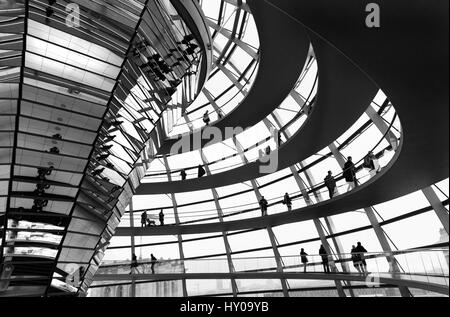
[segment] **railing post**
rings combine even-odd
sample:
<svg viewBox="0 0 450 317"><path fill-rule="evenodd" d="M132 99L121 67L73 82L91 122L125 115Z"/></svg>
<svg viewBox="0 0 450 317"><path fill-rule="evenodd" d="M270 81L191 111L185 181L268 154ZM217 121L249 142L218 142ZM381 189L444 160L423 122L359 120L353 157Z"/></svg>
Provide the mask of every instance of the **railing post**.
<svg viewBox="0 0 450 317"><path fill-rule="evenodd" d="M228 264L229 272L234 273L235 271L231 255L231 248L228 240L227 233L228 232L222 231L222 235L226 252ZM222 209L219 202L219 196L215 188L211 188L215 204L219 219L222 224L223 220L223 214ZM202 161L205 167L206 172L209 177L211 174L208 161L204 154L202 149L199 150L201 157ZM237 297L238 289L237 284L235 278L230 278L233 295L233 297Z"/></svg>
<svg viewBox="0 0 450 317"><path fill-rule="evenodd" d="M130 200L129 208L129 212L130 226L133 227L134 227L133 199L133 196ZM131 297L136 297L136 286L134 276L132 275L131 287L130 292L131 290ZM134 231L133 231L130 236L131 242L131 255L132 257L134 253L135 255L135 240Z"/></svg>

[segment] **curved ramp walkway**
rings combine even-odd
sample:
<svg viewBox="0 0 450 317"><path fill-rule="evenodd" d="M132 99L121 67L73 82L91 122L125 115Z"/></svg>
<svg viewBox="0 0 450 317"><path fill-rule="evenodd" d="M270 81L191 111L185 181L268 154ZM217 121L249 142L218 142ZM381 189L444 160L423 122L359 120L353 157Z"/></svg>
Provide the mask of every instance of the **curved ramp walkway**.
<svg viewBox="0 0 450 317"><path fill-rule="evenodd" d="M226 127L239 127L246 128L254 125L261 121L273 111L288 95L296 83L301 73L308 54L310 41L304 28L293 20L287 19L285 15L263 1L255 0L248 2L258 30L260 45L260 64L254 83L247 96L237 108L214 125L224 133ZM172 146L180 139L167 139L159 150L157 154L168 154ZM189 134L191 138L203 132L200 130ZM213 139L203 139L202 144L210 143Z"/></svg>
<svg viewBox="0 0 450 317"><path fill-rule="evenodd" d="M235 273L178 273L156 274L97 274L93 281L137 281L142 280L155 281L160 280L197 279L208 279L212 280L219 279L293 279L316 280L328 280L333 281L337 280L346 281L374 283L375 279L379 283L420 289L435 292L440 294L449 295L448 276L437 276L432 283L428 282L423 275L408 274L376 273L367 275L352 273L331 273L327 274L323 273L275 272L245 272L241 273L237 272Z"/></svg>

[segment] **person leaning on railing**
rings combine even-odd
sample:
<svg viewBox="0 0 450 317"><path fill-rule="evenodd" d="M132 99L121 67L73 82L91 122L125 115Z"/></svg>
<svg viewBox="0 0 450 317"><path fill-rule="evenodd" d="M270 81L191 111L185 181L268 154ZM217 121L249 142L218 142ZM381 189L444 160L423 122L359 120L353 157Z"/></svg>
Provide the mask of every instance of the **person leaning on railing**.
<svg viewBox="0 0 450 317"><path fill-rule="evenodd" d="M283 199L282 203L286 205L288 209L288 211L291 211L292 209L292 202L291 198L290 198L288 193L286 192Z"/></svg>
<svg viewBox="0 0 450 317"><path fill-rule="evenodd" d="M352 244L351 254L351 258L354 266L356 270L360 273L362 273L362 265L361 261L359 253L358 255L355 249L357 248L353 245Z"/></svg>
<svg viewBox="0 0 450 317"><path fill-rule="evenodd" d="M147 213L145 210L141 215L141 227L146 227L147 225Z"/></svg>
<svg viewBox="0 0 450 317"><path fill-rule="evenodd" d="M369 169L369 173L371 177L380 172L381 168L380 163L379 165L378 160L377 158L372 151L369 151L367 155L365 157L362 166L365 168Z"/></svg>
<svg viewBox="0 0 450 317"><path fill-rule="evenodd" d="M330 268L329 263L328 254L323 245L321 245L319 251L319 255L321 256L323 268L324 268L324 273L330 273Z"/></svg>
<svg viewBox="0 0 450 317"><path fill-rule="evenodd" d="M356 254L358 255L361 262L361 271L364 273L368 272L367 271L367 264L365 260L364 253L367 253L367 251L361 244L361 242L357 242L357 245L355 249Z"/></svg>
<svg viewBox="0 0 450 317"><path fill-rule="evenodd" d="M267 200L263 197L265 196L261 196L261 198L259 202L259 203L261 210L262 216L268 215L267 214L268 203Z"/></svg>
<svg viewBox="0 0 450 317"><path fill-rule="evenodd" d="M308 254L303 250L305 249L301 248L300 257L301 255L301 261L304 267L304 273L306 273L307 266L308 260L307 256Z"/></svg>
<svg viewBox="0 0 450 317"><path fill-rule="evenodd" d="M324 180L324 182L329 192L329 195L330 199L333 198L334 195L336 190L336 181L334 177L332 176L332 172L330 171L328 171L328 173Z"/></svg>

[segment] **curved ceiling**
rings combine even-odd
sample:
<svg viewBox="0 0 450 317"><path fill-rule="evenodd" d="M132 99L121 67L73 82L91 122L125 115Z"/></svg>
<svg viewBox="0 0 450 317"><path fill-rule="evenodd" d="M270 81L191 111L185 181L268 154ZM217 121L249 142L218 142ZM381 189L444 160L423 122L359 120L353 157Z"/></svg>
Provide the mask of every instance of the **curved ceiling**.
<svg viewBox="0 0 450 317"><path fill-rule="evenodd" d="M252 87L246 97L238 107L214 125L224 133L226 127L237 127L248 128L259 122L272 112L275 106L280 104L288 95L297 81L302 71L304 62L307 58L310 42L304 28L294 21L286 19L285 15L262 1L247 1L257 25L260 43L260 62L259 69ZM166 139L157 154L169 154L172 147L179 139ZM202 142L202 146L208 143L213 144L210 139L204 138ZM190 134L191 139L196 134L201 134L202 130ZM195 150L194 142L190 142Z"/></svg>
<svg viewBox="0 0 450 317"><path fill-rule="evenodd" d="M363 23L364 13L359 3L329 4L322 1L314 3L299 1L294 3L285 0L273 2L273 7L288 12L292 20L301 21L309 30L319 63L319 88L316 108L305 126L296 137L279 150L279 167L285 167L301 160L332 142L332 132L349 126L351 120L361 113L367 106L375 91L369 82L368 75L383 90L394 105L399 115L404 133L401 151L393 168L364 191L344 201L340 199L328 207L345 211L392 199L429 185L448 176L448 151L441 150L448 148L448 56L448 26L442 25L446 18L437 19L431 12L424 15L419 4L382 2L384 22L381 28L375 30L366 27ZM161 192L180 192L226 185L258 177L259 163L255 162L226 172L198 179L155 184L145 183L138 188L137 194L147 194ZM441 1L436 4L444 16L449 2ZM422 24L413 23L414 17L420 12ZM347 56L354 65L337 53L337 49ZM352 77L355 81L347 85L344 80ZM324 21L331 21L334 27L330 28ZM331 49L319 36L335 47ZM339 68L339 59L347 68ZM323 6L331 8L325 12ZM322 67L320 63L325 63L328 67ZM404 12L399 15L400 7ZM333 108L337 103L340 107Z"/></svg>

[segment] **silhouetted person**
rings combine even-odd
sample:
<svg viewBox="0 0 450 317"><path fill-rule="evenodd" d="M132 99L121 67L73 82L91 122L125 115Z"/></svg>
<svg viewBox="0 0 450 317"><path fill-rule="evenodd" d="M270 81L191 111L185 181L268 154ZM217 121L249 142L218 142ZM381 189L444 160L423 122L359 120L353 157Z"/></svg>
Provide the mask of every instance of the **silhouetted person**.
<svg viewBox="0 0 450 317"><path fill-rule="evenodd" d="M94 170L91 175L94 177L99 175L106 169L104 168L99 168L101 169Z"/></svg>
<svg viewBox="0 0 450 317"><path fill-rule="evenodd" d="M152 274L155 274L154 267L157 262L157 261L156 257L152 254L151 255L151 268Z"/></svg>
<svg viewBox="0 0 450 317"><path fill-rule="evenodd" d="M136 268L138 268L138 264L136 255L133 252L130 266L130 274L137 272L139 273L138 269Z"/></svg>
<svg viewBox="0 0 450 317"><path fill-rule="evenodd" d="M186 180L186 175L187 175L184 169L182 171L181 169L180 175L182 180Z"/></svg>
<svg viewBox="0 0 450 317"><path fill-rule="evenodd" d="M117 127L121 125L123 122L124 121L117 120L113 120L115 121L111 121L110 123L113 127Z"/></svg>
<svg viewBox="0 0 450 317"><path fill-rule="evenodd" d="M39 194L37 195L42 195L45 191L46 190L50 188L50 184L46 184L45 182L41 181L41 182L36 184L36 190L35 192Z"/></svg>
<svg viewBox="0 0 450 317"><path fill-rule="evenodd" d="M31 208L33 212L42 212L43 208L47 206L48 205L48 201L49 200L45 199L37 198L39 199L34 199L32 208Z"/></svg>
<svg viewBox="0 0 450 317"><path fill-rule="evenodd" d="M307 256L308 254L303 250L305 249L301 248L300 257L301 255L301 261L304 267L304 273L306 273L307 266L308 260Z"/></svg>
<svg viewBox="0 0 450 317"><path fill-rule="evenodd" d="M50 7L47 7L46 10L46 21L47 23L50 22L49 16L50 17L54 14L54 10Z"/></svg>
<svg viewBox="0 0 450 317"><path fill-rule="evenodd" d="M291 198L290 198L288 193L286 192L284 196L283 203L284 204L287 206L289 212L290 211L292 210L292 202Z"/></svg>
<svg viewBox="0 0 450 317"><path fill-rule="evenodd" d="M61 140L62 138L63 137L59 134L55 134L51 136L53 137L51 138Z"/></svg>
<svg viewBox="0 0 450 317"><path fill-rule="evenodd" d="M162 208L159 214L160 227L161 226L165 225L164 224L164 215L163 210Z"/></svg>
<svg viewBox="0 0 450 317"><path fill-rule="evenodd" d="M42 181L42 180L46 180L46 176L50 176L51 175L54 168L54 166L50 166L49 168L38 168L38 174L37 178Z"/></svg>
<svg viewBox="0 0 450 317"><path fill-rule="evenodd" d="M367 251L361 244L361 242L357 242L357 247L356 245L355 251L359 256L361 263L361 268L363 272L367 272L367 264L364 257L364 253L368 252Z"/></svg>
<svg viewBox="0 0 450 317"><path fill-rule="evenodd" d="M108 153L104 153L106 154L102 154L98 155L96 159L99 161L100 161L104 160L108 158L110 154Z"/></svg>
<svg viewBox="0 0 450 317"><path fill-rule="evenodd" d="M146 227L147 225L147 213L145 210L141 215L141 227Z"/></svg>
<svg viewBox="0 0 450 317"><path fill-rule="evenodd" d="M107 135L103 141L105 143L112 141L118 136L115 135L108 135L108 137ZM113 147L114 145L112 144L110 145L105 146L102 148L106 149L105 148L109 149Z"/></svg>
<svg viewBox="0 0 450 317"><path fill-rule="evenodd" d="M347 191L351 190L352 189L357 185L356 180L355 166L353 162L352 163L352 158L353 157L349 156L347 162L345 162L343 170L343 175L348 185Z"/></svg>
<svg viewBox="0 0 450 317"><path fill-rule="evenodd" d="M200 165L198 165L198 178L200 178L206 174L206 172L204 168Z"/></svg>
<svg viewBox="0 0 450 317"><path fill-rule="evenodd" d="M261 208L262 216L263 216L267 215L267 211L268 203L266 199L263 197L265 196L261 196L261 198L259 202L260 208Z"/></svg>
<svg viewBox="0 0 450 317"><path fill-rule="evenodd" d="M52 147L49 151L50 153L59 154L60 152L58 148L56 147Z"/></svg>
<svg viewBox="0 0 450 317"><path fill-rule="evenodd" d="M328 254L322 244L319 250L319 254L321 257L324 270L325 273L330 273L330 269L328 259Z"/></svg>
<svg viewBox="0 0 450 317"><path fill-rule="evenodd" d="M369 169L370 176L372 177L380 171L380 166L376 157L373 153L372 151L369 151L367 155L365 157L363 163L363 167Z"/></svg>
<svg viewBox="0 0 450 317"><path fill-rule="evenodd" d="M362 265L360 257L355 250L356 249L354 245L352 245L351 253L351 257L353 264L353 265L355 268L359 273L363 272L361 267Z"/></svg>
<svg viewBox="0 0 450 317"><path fill-rule="evenodd" d="M209 125L210 121L208 110L207 109L203 116L203 122L207 125Z"/></svg>
<svg viewBox="0 0 450 317"><path fill-rule="evenodd" d="M271 149L270 146L267 146L265 150L265 154L268 155L271 153Z"/></svg>
<svg viewBox="0 0 450 317"><path fill-rule="evenodd" d="M336 188L336 181L332 175L332 171L328 171L328 173L324 180L324 182L329 192L329 194L330 200L334 196Z"/></svg>
<svg viewBox="0 0 450 317"><path fill-rule="evenodd" d="M112 145L105 145L101 147L100 146L100 150L104 151L108 151L109 150L114 146ZM115 138L115 135L114 136Z"/></svg>

